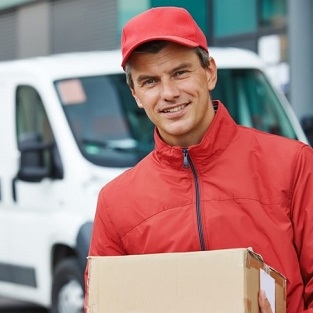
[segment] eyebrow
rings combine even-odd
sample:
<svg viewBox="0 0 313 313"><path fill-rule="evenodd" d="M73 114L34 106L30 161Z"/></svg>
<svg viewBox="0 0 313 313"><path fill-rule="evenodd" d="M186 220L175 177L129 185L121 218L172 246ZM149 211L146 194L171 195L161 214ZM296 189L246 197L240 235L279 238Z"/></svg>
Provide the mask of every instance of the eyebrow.
<svg viewBox="0 0 313 313"><path fill-rule="evenodd" d="M141 75L140 74L136 80L137 83L140 83L148 79L152 79L158 77L156 76L144 74Z"/></svg>
<svg viewBox="0 0 313 313"><path fill-rule="evenodd" d="M168 73L172 74L180 70L191 68L192 68L193 65L191 64L193 63L185 62L181 64L169 71L171 72Z"/></svg>
<svg viewBox="0 0 313 313"><path fill-rule="evenodd" d="M169 73L171 75L180 70L181 70L193 67L192 66L192 63L186 62L185 62L170 70ZM154 75L142 74L141 76L140 74L136 80L137 83L140 83L145 80L150 79L154 79L158 77Z"/></svg>

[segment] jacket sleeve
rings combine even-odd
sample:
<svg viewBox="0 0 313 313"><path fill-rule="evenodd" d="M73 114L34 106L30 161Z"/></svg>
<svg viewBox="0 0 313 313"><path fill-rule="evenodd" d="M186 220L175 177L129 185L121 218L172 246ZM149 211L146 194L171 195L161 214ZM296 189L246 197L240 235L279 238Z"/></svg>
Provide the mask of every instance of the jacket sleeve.
<svg viewBox="0 0 313 313"><path fill-rule="evenodd" d="M292 209L291 216L294 229L294 243L298 255L300 268L304 285L304 290L303 297L306 310L302 312L313 313L313 149L307 146L303 146L300 152L295 166L294 185L293 187L294 191L292 201Z"/></svg>
<svg viewBox="0 0 313 313"><path fill-rule="evenodd" d="M115 209L113 208L109 208L107 202L105 201L107 197L111 197L107 193L104 187L99 194L94 222L89 251L89 256L109 256L124 255L127 253L124 249L123 244L118 235L117 231L112 223L108 212Z"/></svg>
<svg viewBox="0 0 313 313"><path fill-rule="evenodd" d="M90 243L88 256L108 256L125 255L126 253L124 249L121 241L114 229L114 228L108 214L108 208L105 203L105 197L106 197L104 189L102 189L98 197L96 212L95 216L94 221L91 239ZM85 289L84 308L84 312L87 313L88 311L88 260L87 265L85 271Z"/></svg>

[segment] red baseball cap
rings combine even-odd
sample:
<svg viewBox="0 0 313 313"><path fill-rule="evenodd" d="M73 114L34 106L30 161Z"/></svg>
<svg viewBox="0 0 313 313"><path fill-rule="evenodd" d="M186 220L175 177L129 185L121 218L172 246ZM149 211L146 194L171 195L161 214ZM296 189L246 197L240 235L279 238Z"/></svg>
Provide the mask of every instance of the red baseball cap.
<svg viewBox="0 0 313 313"><path fill-rule="evenodd" d="M207 41L205 35L187 10L179 7L154 7L136 16L126 23L123 29L121 38L122 60L121 66L124 68L127 61L134 49L145 42L156 40L165 40L180 44L189 47L200 47L207 51L208 51Z"/></svg>

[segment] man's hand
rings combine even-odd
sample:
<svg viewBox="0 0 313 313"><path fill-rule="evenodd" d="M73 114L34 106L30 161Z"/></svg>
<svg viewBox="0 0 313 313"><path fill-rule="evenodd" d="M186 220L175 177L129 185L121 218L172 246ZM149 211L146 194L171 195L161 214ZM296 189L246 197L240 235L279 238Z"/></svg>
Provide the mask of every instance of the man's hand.
<svg viewBox="0 0 313 313"><path fill-rule="evenodd" d="M266 295L264 291L262 290L260 290L259 295L259 302L260 312L263 313L272 313L272 312L269 300L268 300Z"/></svg>

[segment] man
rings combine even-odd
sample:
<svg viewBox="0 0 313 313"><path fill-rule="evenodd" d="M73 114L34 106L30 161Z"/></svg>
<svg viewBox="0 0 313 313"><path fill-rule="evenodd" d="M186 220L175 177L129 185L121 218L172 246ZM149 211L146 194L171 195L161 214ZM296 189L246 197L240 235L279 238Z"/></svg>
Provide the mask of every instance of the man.
<svg viewBox="0 0 313 313"><path fill-rule="evenodd" d="M133 168L127 171L104 187L99 195L89 255L118 255L177 252L249 247L263 256L264 261L286 276L288 281L287 313L313 312L313 150L303 143L240 126L235 123L221 102L211 100L210 91L214 89L217 79L217 71L214 59L209 57L206 38L188 12L182 8L161 7L148 10L129 21L123 29L122 40L122 66L126 72L128 84L138 105L155 125L155 149ZM271 312L266 296L260 291L259 305L262 313Z"/></svg>

